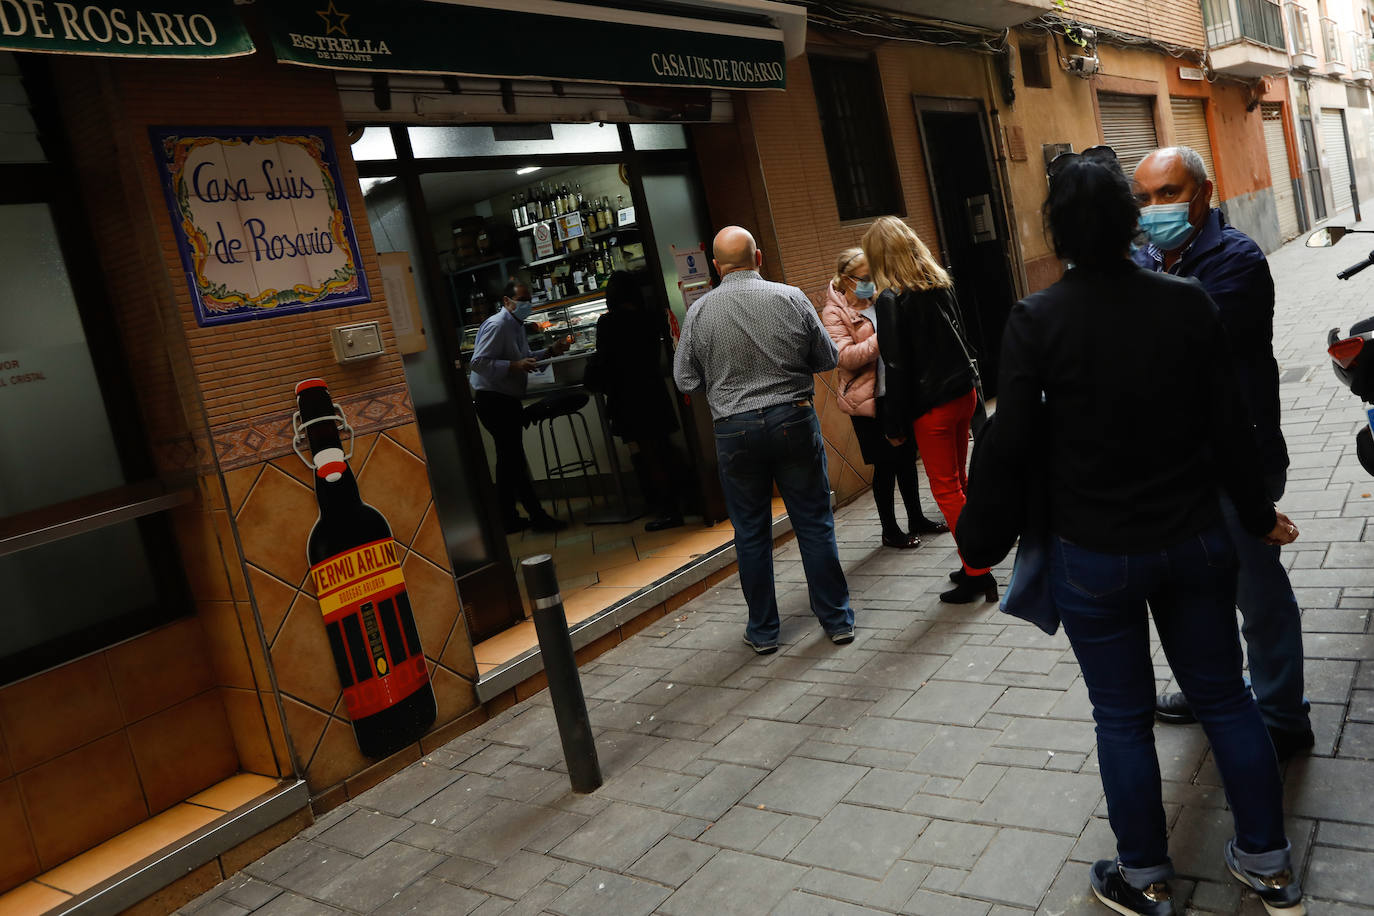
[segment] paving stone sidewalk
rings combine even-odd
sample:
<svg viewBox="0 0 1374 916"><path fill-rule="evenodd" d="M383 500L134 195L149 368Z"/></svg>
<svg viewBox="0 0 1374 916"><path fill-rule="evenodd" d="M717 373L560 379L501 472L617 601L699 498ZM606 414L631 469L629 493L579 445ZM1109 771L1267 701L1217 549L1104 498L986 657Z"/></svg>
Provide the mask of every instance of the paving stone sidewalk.
<svg viewBox="0 0 1374 916"><path fill-rule="evenodd" d="M356 914L673 914L916 914L926 916L1107 913L1088 893L1086 864L1115 852L1098 777L1089 702L1068 643L999 613L994 605L948 606L937 601L956 556L948 535L909 553L881 549L872 501L865 498L838 513L838 537L856 608L857 640L846 648L830 645L809 613L795 544L777 551L784 649L759 658L740 642L745 610L736 582L729 580L581 669L606 785L589 797L570 793L547 692L518 705L319 820L314 826L184 909L202 916ZM1332 274L1361 256L1357 237L1334 249L1314 252L1291 244L1271 259L1279 291L1276 343L1292 469L1282 507L1302 528L1302 540L1284 552L1305 617L1307 686L1318 740L1313 755L1286 767L1288 827L1313 914L1374 913L1374 571L1374 485L1353 456L1361 405L1336 382L1324 353L1325 331L1374 313L1374 278L1341 284ZM1198 728L1159 726L1156 735L1178 878L1174 891L1193 913L1260 914L1263 907L1228 878L1220 855L1231 821L1206 742ZM1169 672L1158 654L1161 687Z"/></svg>

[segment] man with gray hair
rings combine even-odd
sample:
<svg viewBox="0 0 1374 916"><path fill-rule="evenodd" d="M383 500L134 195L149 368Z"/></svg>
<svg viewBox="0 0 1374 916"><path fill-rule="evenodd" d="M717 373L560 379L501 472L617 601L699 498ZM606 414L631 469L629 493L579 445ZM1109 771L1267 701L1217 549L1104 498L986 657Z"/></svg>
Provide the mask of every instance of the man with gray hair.
<svg viewBox="0 0 1374 916"><path fill-rule="evenodd" d="M1187 147L1170 147L1150 153L1134 171L1134 189L1141 208L1141 224L1151 243L1133 256L1139 266L1197 279L1217 305L1228 338L1229 354L1248 411L1271 499L1277 503L1284 492L1289 461L1280 424L1278 367L1272 349L1274 285L1264 253L1252 239L1228 224L1220 210L1209 205L1213 187L1199 153ZM1314 742L1307 702L1303 695L1303 656L1300 612L1279 551L1244 531L1228 498L1222 494L1223 513L1235 545L1238 564L1237 604L1242 615L1252 687L1280 761L1311 748ZM1187 723L1195 720L1183 694L1159 696L1156 715L1163 722Z"/></svg>
<svg viewBox="0 0 1374 916"><path fill-rule="evenodd" d="M796 536L813 612L832 642L840 646L854 641L854 617L836 544L825 448L813 404L814 374L834 368L838 352L807 296L798 288L764 280L758 272L763 258L751 233L739 226L729 226L718 232L713 244L714 263L721 278L720 285L693 304L685 317L674 361L674 379L682 392L704 391L713 416L720 477L735 536L741 587L749 610L744 640L758 655L776 652L780 644L780 623L773 575L772 492L776 483Z"/></svg>

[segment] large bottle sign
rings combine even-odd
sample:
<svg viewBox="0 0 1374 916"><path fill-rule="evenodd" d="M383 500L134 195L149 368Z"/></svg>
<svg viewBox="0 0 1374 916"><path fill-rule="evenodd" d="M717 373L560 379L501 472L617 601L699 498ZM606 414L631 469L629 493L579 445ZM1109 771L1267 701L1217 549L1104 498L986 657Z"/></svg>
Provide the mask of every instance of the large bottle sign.
<svg viewBox="0 0 1374 916"><path fill-rule="evenodd" d="M171 218L199 324L204 326L368 302L370 297L330 131L324 127L243 129L159 127L150 129Z"/></svg>
<svg viewBox="0 0 1374 916"><path fill-rule="evenodd" d="M397 704L430 681L394 540L387 538L330 557L310 568L343 691L348 716L355 721L371 716Z"/></svg>
<svg viewBox="0 0 1374 916"><path fill-rule="evenodd" d="M307 556L325 631L359 747L369 757L384 757L418 740L436 720L437 707L412 607L406 589L399 550L387 521L378 510L363 501L348 460L351 455L351 429L322 379L307 379L295 387L299 410L293 418L293 448L313 471L320 514L308 537ZM350 432L349 452L342 448L341 431ZM298 443L308 440L311 457L306 458Z"/></svg>

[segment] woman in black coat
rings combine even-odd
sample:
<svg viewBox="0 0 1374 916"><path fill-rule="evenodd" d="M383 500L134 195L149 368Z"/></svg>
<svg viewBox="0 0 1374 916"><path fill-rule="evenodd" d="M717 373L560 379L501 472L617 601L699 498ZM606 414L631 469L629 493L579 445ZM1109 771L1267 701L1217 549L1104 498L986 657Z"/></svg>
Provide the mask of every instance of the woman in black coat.
<svg viewBox="0 0 1374 916"><path fill-rule="evenodd" d="M675 494L683 484L676 473L679 463L669 437L678 427L675 408L665 384L661 360L665 343L666 324L660 312L646 306L639 277L632 272L620 271L613 273L606 284L606 312L598 321L593 385L604 394L612 433L636 447L635 465L646 480L646 495L657 514L644 527L649 532L683 525L680 505Z"/></svg>
<svg viewBox="0 0 1374 916"><path fill-rule="evenodd" d="M1269 500L1216 307L1196 282L1140 269L1127 257L1139 220L1131 188L1112 155L1109 160L1079 156L1056 159L1044 213L1056 254L1071 265L1059 282L1015 305L1003 333L997 416L978 448L957 540L975 562L997 563L1008 549L1000 516L1015 515L1016 493L1024 504L1032 486L1044 492L1048 594L1078 659L1096 721L1098 762L1118 854L1090 867L1092 892L1118 913L1175 914L1168 881L1173 874L1153 731L1156 688L1148 619L1152 615L1164 653L1206 733L1232 809L1235 833L1222 852L1229 871L1262 899L1270 913L1302 914L1302 888L1293 872L1283 823L1282 788L1275 754L1254 699L1244 683L1235 607L1236 553L1223 521L1219 493L1229 495L1245 528L1274 544L1290 543L1298 532Z"/></svg>
<svg viewBox="0 0 1374 916"><path fill-rule="evenodd" d="M881 217L867 231L861 243L873 278L880 293L876 305L879 348L885 371L886 390L883 417L886 435L895 444L913 436L934 497L950 530L955 531L964 505L970 424L978 402L970 347L962 331L951 277L932 257L928 248L906 223L894 217ZM970 566L961 560L961 567L950 575L957 585L939 596L947 603L968 603L980 598L994 602L998 596L997 585L989 569Z"/></svg>

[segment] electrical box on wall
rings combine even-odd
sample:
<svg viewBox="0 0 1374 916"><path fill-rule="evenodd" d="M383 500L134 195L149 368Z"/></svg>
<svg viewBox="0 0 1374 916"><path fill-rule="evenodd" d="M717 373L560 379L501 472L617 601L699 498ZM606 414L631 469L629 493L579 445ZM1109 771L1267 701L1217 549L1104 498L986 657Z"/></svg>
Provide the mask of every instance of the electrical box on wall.
<svg viewBox="0 0 1374 916"><path fill-rule="evenodd" d="M336 359L339 363L346 364L379 357L383 351L380 327L377 320L353 325L337 326L331 329L331 338Z"/></svg>

